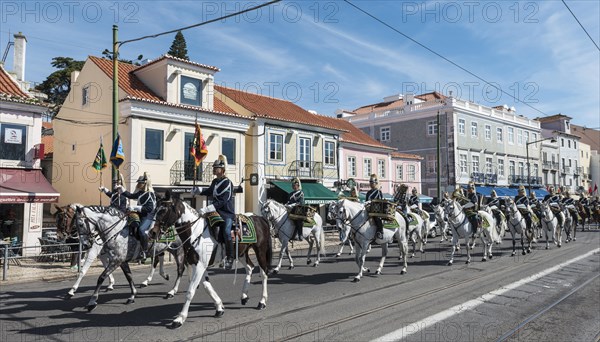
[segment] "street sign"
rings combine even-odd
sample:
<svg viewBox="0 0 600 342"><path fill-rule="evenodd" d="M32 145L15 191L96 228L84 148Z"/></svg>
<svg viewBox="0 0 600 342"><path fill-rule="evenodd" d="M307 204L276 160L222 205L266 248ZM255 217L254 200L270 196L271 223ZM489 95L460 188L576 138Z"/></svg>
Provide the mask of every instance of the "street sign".
<svg viewBox="0 0 600 342"><path fill-rule="evenodd" d="M258 173L254 173L250 174L250 182L251 186L257 186L259 183L259 177Z"/></svg>

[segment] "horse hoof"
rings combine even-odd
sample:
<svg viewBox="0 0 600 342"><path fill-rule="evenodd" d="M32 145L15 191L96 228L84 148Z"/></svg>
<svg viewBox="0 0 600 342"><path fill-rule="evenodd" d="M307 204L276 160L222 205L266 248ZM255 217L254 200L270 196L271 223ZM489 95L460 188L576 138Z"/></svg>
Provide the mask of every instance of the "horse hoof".
<svg viewBox="0 0 600 342"><path fill-rule="evenodd" d="M272 270L272 273L275 274L279 274L279 270Z"/></svg>
<svg viewBox="0 0 600 342"><path fill-rule="evenodd" d="M448 266L452 266L453 265L453 261L452 263L451 261L447 263Z"/></svg>
<svg viewBox="0 0 600 342"><path fill-rule="evenodd" d="M468 260L464 263L466 264L470 264L470 260Z"/></svg>
<svg viewBox="0 0 600 342"><path fill-rule="evenodd" d="M224 314L224 310L221 311L217 310L214 316L215 318L219 318L223 316Z"/></svg>
<svg viewBox="0 0 600 342"><path fill-rule="evenodd" d="M311 260L307 260L307 265L310 265L312 261Z"/></svg>
<svg viewBox="0 0 600 342"><path fill-rule="evenodd" d="M105 292L109 292L114 290L114 287L110 286L106 288Z"/></svg>
<svg viewBox="0 0 600 342"><path fill-rule="evenodd" d="M64 298L65 299L71 299L73 296L73 294L69 293L67 293Z"/></svg>
<svg viewBox="0 0 600 342"><path fill-rule="evenodd" d="M560 245L559 243L558 248L562 247L561 243Z"/></svg>
<svg viewBox="0 0 600 342"><path fill-rule="evenodd" d="M576 237L575 239L574 237L572 241L576 241Z"/></svg>
<svg viewBox="0 0 600 342"><path fill-rule="evenodd" d="M250 298L242 298L241 300L241 304L244 305L246 305L249 299Z"/></svg>
<svg viewBox="0 0 600 342"><path fill-rule="evenodd" d="M549 246L546 246L545 249L548 250L549 248Z"/></svg>
<svg viewBox="0 0 600 342"><path fill-rule="evenodd" d="M318 267L319 265L320 264L317 263L313 264L313 267Z"/></svg>
<svg viewBox="0 0 600 342"><path fill-rule="evenodd" d="M171 329L177 329L181 327L182 325L182 323L181 322L177 322L173 321L170 326Z"/></svg>
<svg viewBox="0 0 600 342"><path fill-rule="evenodd" d="M336 254L335 258L336 256L336 258L341 256L339 252L338 254Z"/></svg>
<svg viewBox="0 0 600 342"><path fill-rule="evenodd" d="M381 275L381 271L378 270L378 272L377 270L375 274L377 275Z"/></svg>
<svg viewBox="0 0 600 342"><path fill-rule="evenodd" d="M355 283L360 282L360 278L354 278L353 281Z"/></svg>
<svg viewBox="0 0 600 342"><path fill-rule="evenodd" d="M486 262L488 260L486 258L482 258L482 262Z"/></svg>
<svg viewBox="0 0 600 342"><path fill-rule="evenodd" d="M174 298L174 294L168 293L167 293L164 298L165 299L170 299Z"/></svg>
<svg viewBox="0 0 600 342"><path fill-rule="evenodd" d="M368 273L370 273L371 272L369 268L367 268L366 271Z"/></svg>
<svg viewBox="0 0 600 342"><path fill-rule="evenodd" d="M135 303L135 299L128 299L126 302L126 304L131 304Z"/></svg>
<svg viewBox="0 0 600 342"><path fill-rule="evenodd" d="M527 253L524 251L522 251L522 255L526 255Z"/></svg>
<svg viewBox="0 0 600 342"><path fill-rule="evenodd" d="M88 305L87 308L88 312L90 312L94 310L97 306L97 304L92 304L94 305Z"/></svg>
<svg viewBox="0 0 600 342"><path fill-rule="evenodd" d="M527 251L528 254L532 252L531 251L529 248Z"/></svg>
<svg viewBox="0 0 600 342"><path fill-rule="evenodd" d="M294 269L294 266L292 265L288 267L288 270L290 270Z"/></svg>
<svg viewBox="0 0 600 342"><path fill-rule="evenodd" d="M144 288L148 286L147 282L144 282L140 284L140 288Z"/></svg>
<svg viewBox="0 0 600 342"><path fill-rule="evenodd" d="M257 310L262 310L266 308L266 305L263 303L259 303L257 306Z"/></svg>
<svg viewBox="0 0 600 342"><path fill-rule="evenodd" d="M405 270L401 270L400 274L402 275L406 273L406 271Z"/></svg>

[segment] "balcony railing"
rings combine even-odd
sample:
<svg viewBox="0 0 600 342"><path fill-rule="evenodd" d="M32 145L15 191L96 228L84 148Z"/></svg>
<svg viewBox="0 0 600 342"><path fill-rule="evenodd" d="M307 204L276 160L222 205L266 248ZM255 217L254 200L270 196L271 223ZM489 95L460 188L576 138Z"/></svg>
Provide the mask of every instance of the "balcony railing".
<svg viewBox="0 0 600 342"><path fill-rule="evenodd" d="M532 177L517 175L509 175L509 183L512 185L524 185L526 186L530 185L534 187L539 187L543 186L542 179L542 177L536 176L530 176Z"/></svg>
<svg viewBox="0 0 600 342"><path fill-rule="evenodd" d="M323 178L323 162L306 161L296 160L291 163L288 172L288 176L293 177L306 178L319 179Z"/></svg>
<svg viewBox="0 0 600 342"><path fill-rule="evenodd" d="M561 168L561 173L566 174L570 174L571 170L571 168L567 166L563 166L562 170Z"/></svg>
<svg viewBox="0 0 600 342"><path fill-rule="evenodd" d="M170 170L170 185L179 185L188 183L191 184L194 179L194 172L195 162L186 160L177 160L173 165ZM198 167L196 173L196 181L212 180L212 163L206 163L202 162Z"/></svg>
<svg viewBox="0 0 600 342"><path fill-rule="evenodd" d="M485 183L493 185L497 184L497 181L498 175L494 173L487 173L489 174L485 174Z"/></svg>
<svg viewBox="0 0 600 342"><path fill-rule="evenodd" d="M475 182L473 183L477 183L481 184L485 183L485 174L483 173L478 172L474 172L472 173L471 174L471 181Z"/></svg>
<svg viewBox="0 0 600 342"><path fill-rule="evenodd" d="M559 167L559 164L555 162L545 161L544 161L542 165L542 167L543 169L556 171Z"/></svg>

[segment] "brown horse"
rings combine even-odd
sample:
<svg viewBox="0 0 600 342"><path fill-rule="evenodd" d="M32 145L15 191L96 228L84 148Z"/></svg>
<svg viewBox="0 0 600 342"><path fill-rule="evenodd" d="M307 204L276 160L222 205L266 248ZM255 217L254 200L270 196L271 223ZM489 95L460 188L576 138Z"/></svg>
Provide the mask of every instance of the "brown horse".
<svg viewBox="0 0 600 342"><path fill-rule="evenodd" d="M221 317L224 313L224 305L220 298L211 285L208 276L202 281L207 268L220 261L215 256L223 253L216 253L219 245L216 239L211 233L206 220L201 216L188 204L178 198L171 197L171 192L167 192L165 197L158 202L154 219L155 223L150 236L174 226L177 233L183 242L186 263L191 265L192 274L184 306L180 313L172 322L172 328L179 328L187 318L190 304L201 281L205 290L214 301L216 308L215 317ZM250 250L253 250L259 265L262 279L262 298L256 308L260 310L265 309L268 295L267 288L268 273L271 265L272 255L272 245L269 224L262 216L249 216L256 230L256 243L239 243L237 257L243 257L241 261L247 272L242 291L241 304L245 305L249 299L247 294L254 266L250 258Z"/></svg>
<svg viewBox="0 0 600 342"><path fill-rule="evenodd" d="M588 229L591 222L591 218L588 212L588 210L583 204L578 201L577 200L576 205L579 215L581 219L582 229L582 231L585 231L586 226L586 222L588 225Z"/></svg>

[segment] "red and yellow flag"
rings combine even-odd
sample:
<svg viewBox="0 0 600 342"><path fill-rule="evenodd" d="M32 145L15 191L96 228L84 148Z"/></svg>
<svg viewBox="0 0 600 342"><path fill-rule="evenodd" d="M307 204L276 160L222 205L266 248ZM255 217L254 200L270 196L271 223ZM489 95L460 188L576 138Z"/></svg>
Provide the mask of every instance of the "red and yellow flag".
<svg viewBox="0 0 600 342"><path fill-rule="evenodd" d="M207 155L208 152L205 141L202 135L200 126L196 121L195 127L195 131L194 138L192 144L190 148L190 153L194 158L196 167L198 167L202 161Z"/></svg>

